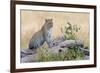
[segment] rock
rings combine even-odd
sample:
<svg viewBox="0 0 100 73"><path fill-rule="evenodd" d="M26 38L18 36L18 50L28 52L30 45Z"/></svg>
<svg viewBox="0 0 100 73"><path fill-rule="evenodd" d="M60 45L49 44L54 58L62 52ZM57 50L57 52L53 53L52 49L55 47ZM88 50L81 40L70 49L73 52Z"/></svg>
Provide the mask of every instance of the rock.
<svg viewBox="0 0 100 73"><path fill-rule="evenodd" d="M31 54L33 55L28 55L22 58L21 59L21 63L33 62L37 62L38 58L37 59L37 54Z"/></svg>
<svg viewBox="0 0 100 73"><path fill-rule="evenodd" d="M26 48L22 48L24 49L21 49L21 58L27 56L27 55L31 55L37 52L35 50L31 50Z"/></svg>
<svg viewBox="0 0 100 73"><path fill-rule="evenodd" d="M89 60L90 56L85 55L84 61L85 60Z"/></svg>

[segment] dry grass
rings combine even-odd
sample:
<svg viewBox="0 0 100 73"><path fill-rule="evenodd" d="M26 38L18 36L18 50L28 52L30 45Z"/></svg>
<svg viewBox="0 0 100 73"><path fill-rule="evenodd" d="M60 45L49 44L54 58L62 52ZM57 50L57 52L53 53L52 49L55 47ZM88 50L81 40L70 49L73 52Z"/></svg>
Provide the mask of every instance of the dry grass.
<svg viewBox="0 0 100 73"><path fill-rule="evenodd" d="M79 32L77 34L78 39L82 40L83 41L85 46L89 46L89 14L87 13L73 13L69 12L71 13L59 12L51 12L35 11L23 11L22 9L21 14L21 48L27 48L28 46L29 41L32 36L36 32L42 27L45 21L45 19L52 18L53 20L53 24L54 22L53 27L53 38L55 38L62 35L61 30L62 27L68 22L72 23L70 24L75 24L81 28Z"/></svg>
<svg viewBox="0 0 100 73"><path fill-rule="evenodd" d="M75 60L84 60L85 55L84 54L84 53L77 48L73 47L74 48L69 48L69 49L62 52L56 53L48 52L48 48L38 48L37 53L38 51L38 57L37 55L38 60L36 61L41 62L54 61L62 61Z"/></svg>

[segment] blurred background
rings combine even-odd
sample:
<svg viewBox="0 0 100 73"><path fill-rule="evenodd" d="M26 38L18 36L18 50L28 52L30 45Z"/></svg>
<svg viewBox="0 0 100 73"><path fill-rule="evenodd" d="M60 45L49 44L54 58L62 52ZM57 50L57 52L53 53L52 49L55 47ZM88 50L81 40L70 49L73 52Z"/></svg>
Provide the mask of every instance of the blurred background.
<svg viewBox="0 0 100 73"><path fill-rule="evenodd" d="M21 10L21 37L20 35L21 39L21 48L28 48L28 44L30 39L31 39L32 35L41 29L41 28L44 24L45 23L45 19L51 19L52 17L53 21L53 30L52 35L54 39L60 36L62 36L61 28L66 25L67 25L68 21L69 22L73 25L78 25L76 26L80 27L80 31L76 34L78 38L78 39L83 41L85 46L88 47L89 47L89 13L82 13L66 12L58 12L42 11L37 11L25 10Z"/></svg>

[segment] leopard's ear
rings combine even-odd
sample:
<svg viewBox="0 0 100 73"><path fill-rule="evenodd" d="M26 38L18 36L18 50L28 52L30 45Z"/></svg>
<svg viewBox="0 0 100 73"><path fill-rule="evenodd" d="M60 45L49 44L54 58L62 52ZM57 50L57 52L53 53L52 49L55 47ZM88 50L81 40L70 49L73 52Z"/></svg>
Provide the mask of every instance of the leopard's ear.
<svg viewBox="0 0 100 73"><path fill-rule="evenodd" d="M45 19L46 23L48 20L49 19Z"/></svg>
<svg viewBox="0 0 100 73"><path fill-rule="evenodd" d="M45 19L46 22L54 20L52 18L50 19Z"/></svg>

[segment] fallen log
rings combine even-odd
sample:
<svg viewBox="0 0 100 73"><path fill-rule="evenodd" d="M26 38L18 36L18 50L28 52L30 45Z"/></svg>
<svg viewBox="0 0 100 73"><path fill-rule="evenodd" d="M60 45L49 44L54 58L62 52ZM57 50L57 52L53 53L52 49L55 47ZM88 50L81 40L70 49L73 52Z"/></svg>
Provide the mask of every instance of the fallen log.
<svg viewBox="0 0 100 73"><path fill-rule="evenodd" d="M60 52L64 52L66 50L70 47L72 46L76 46L81 47L78 49L81 49L85 54L86 55L90 56L89 55L89 51L88 50L83 48L83 42L79 40L67 40L58 42L58 40L51 42L53 43L51 48L49 48L47 52L49 53L53 53L56 54ZM35 62L39 59L36 57L38 54L35 50L24 49L21 49L21 62L24 62L22 63L27 62Z"/></svg>
<svg viewBox="0 0 100 73"><path fill-rule="evenodd" d="M63 48L65 47L78 46L83 47L83 42L79 40L66 40L58 44L60 46Z"/></svg>
<svg viewBox="0 0 100 73"><path fill-rule="evenodd" d="M83 51L85 55L89 56L90 54L89 50L85 49L80 47L79 49Z"/></svg>

